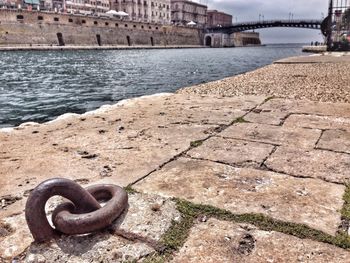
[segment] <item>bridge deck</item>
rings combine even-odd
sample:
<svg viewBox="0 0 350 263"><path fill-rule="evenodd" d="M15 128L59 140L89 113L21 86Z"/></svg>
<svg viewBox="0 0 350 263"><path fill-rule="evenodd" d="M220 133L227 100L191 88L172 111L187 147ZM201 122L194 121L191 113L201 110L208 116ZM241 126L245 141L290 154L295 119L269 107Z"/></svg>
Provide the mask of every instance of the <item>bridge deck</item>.
<svg viewBox="0 0 350 263"><path fill-rule="evenodd" d="M228 34L250 30L266 28L279 27L305 28L321 30L322 20L309 20L305 19L303 20L276 20L262 21L246 22L233 24L233 25L228 27L224 27L220 26L212 28L208 28L207 31L209 33L228 33Z"/></svg>

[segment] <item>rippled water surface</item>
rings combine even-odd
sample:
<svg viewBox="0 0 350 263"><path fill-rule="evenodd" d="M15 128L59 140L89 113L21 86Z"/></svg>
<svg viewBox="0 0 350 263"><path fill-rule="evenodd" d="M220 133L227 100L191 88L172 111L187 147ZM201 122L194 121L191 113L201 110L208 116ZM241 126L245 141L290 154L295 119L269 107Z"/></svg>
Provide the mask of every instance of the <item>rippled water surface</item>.
<svg viewBox="0 0 350 263"><path fill-rule="evenodd" d="M301 54L301 45L273 45L271 46L221 49L189 49L155 50L83 51L36 51L0 52L0 127L7 127L30 121L43 122L68 112L81 113L98 108L102 105L114 103L123 99L162 92L172 92L182 87L219 79L252 70L272 62L277 59Z"/></svg>

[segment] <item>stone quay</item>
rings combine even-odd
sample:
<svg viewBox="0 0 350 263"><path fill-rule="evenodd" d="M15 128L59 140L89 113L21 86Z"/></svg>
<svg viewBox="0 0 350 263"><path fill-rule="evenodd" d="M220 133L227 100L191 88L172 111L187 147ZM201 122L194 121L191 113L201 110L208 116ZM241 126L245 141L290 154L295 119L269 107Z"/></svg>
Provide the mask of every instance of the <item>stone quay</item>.
<svg viewBox="0 0 350 263"><path fill-rule="evenodd" d="M173 94L160 94L123 101L81 115L67 114L45 124L27 123L15 128L2 129L0 135L0 262L245 262L350 262L350 239L349 235L350 215L350 82L349 78L350 56L344 52L283 60L252 72L218 81L182 89ZM125 187L129 194L129 206L123 215L104 231L81 236L62 236L50 243L35 244L24 219L24 207L31 190L42 181L53 177L65 177L85 186L101 183L112 183ZM48 217L61 199L54 197L47 204Z"/></svg>

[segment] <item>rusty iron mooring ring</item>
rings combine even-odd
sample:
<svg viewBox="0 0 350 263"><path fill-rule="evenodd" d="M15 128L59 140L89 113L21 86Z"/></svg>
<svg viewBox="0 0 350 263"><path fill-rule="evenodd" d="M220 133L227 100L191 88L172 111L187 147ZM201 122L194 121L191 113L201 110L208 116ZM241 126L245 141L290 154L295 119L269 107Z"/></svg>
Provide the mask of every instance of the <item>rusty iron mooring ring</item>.
<svg viewBox="0 0 350 263"><path fill-rule="evenodd" d="M112 185L99 185L91 186L85 189L73 181L61 178L56 178L45 181L37 186L30 195L26 203L25 214L28 225L35 241L40 242L48 241L60 233L71 234L81 234L93 232L104 228L108 226L124 211L128 204L128 196L124 189L118 186ZM54 195L59 195L68 199L72 202L66 202L60 205L53 211L52 218L53 223L56 229L51 226L47 219L45 211L45 205L48 199ZM102 208L98 201L108 201Z"/></svg>

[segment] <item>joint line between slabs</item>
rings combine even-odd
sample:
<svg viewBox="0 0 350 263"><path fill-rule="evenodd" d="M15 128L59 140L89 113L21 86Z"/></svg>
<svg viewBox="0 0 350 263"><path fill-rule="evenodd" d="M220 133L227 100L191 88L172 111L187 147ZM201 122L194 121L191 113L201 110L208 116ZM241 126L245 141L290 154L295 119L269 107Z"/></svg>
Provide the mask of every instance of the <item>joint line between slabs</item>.
<svg viewBox="0 0 350 263"><path fill-rule="evenodd" d="M172 162L172 161L176 161L179 157L186 155L191 149L199 147L200 145L198 146L190 146L185 150L174 156L167 161L162 164L144 176L140 178L129 184L129 186L132 186L141 181L145 179L155 172L161 169L166 165ZM212 132L214 133L201 140L198 140L202 143L217 135L225 130L229 127L235 124L235 120L243 118L246 116L258 107L259 107L260 104L258 104L252 108L241 116L235 119L229 124L222 127L221 128L219 124L217 127L219 130L218 132Z"/></svg>
<svg viewBox="0 0 350 263"><path fill-rule="evenodd" d="M317 147L317 145L314 149L317 151L318 150L327 151L332 153L345 154L350 156L350 153L348 152L338 151L330 149L323 148L321 147Z"/></svg>
<svg viewBox="0 0 350 263"><path fill-rule="evenodd" d="M250 162L253 163L257 164L260 166L258 167L250 167L248 168L253 169L259 171L271 172L276 173L290 177L300 179L308 179L319 180L328 183L330 183L338 185L345 185L342 183L331 181L326 180L321 178L317 178L309 176L301 176L290 174L270 168L264 164L265 165L260 165L256 162ZM188 158L193 160L206 161L219 164L230 166L234 168L245 168L245 167L237 163L229 163L221 161L216 161L208 159L202 158L193 157L189 155L184 155Z"/></svg>

